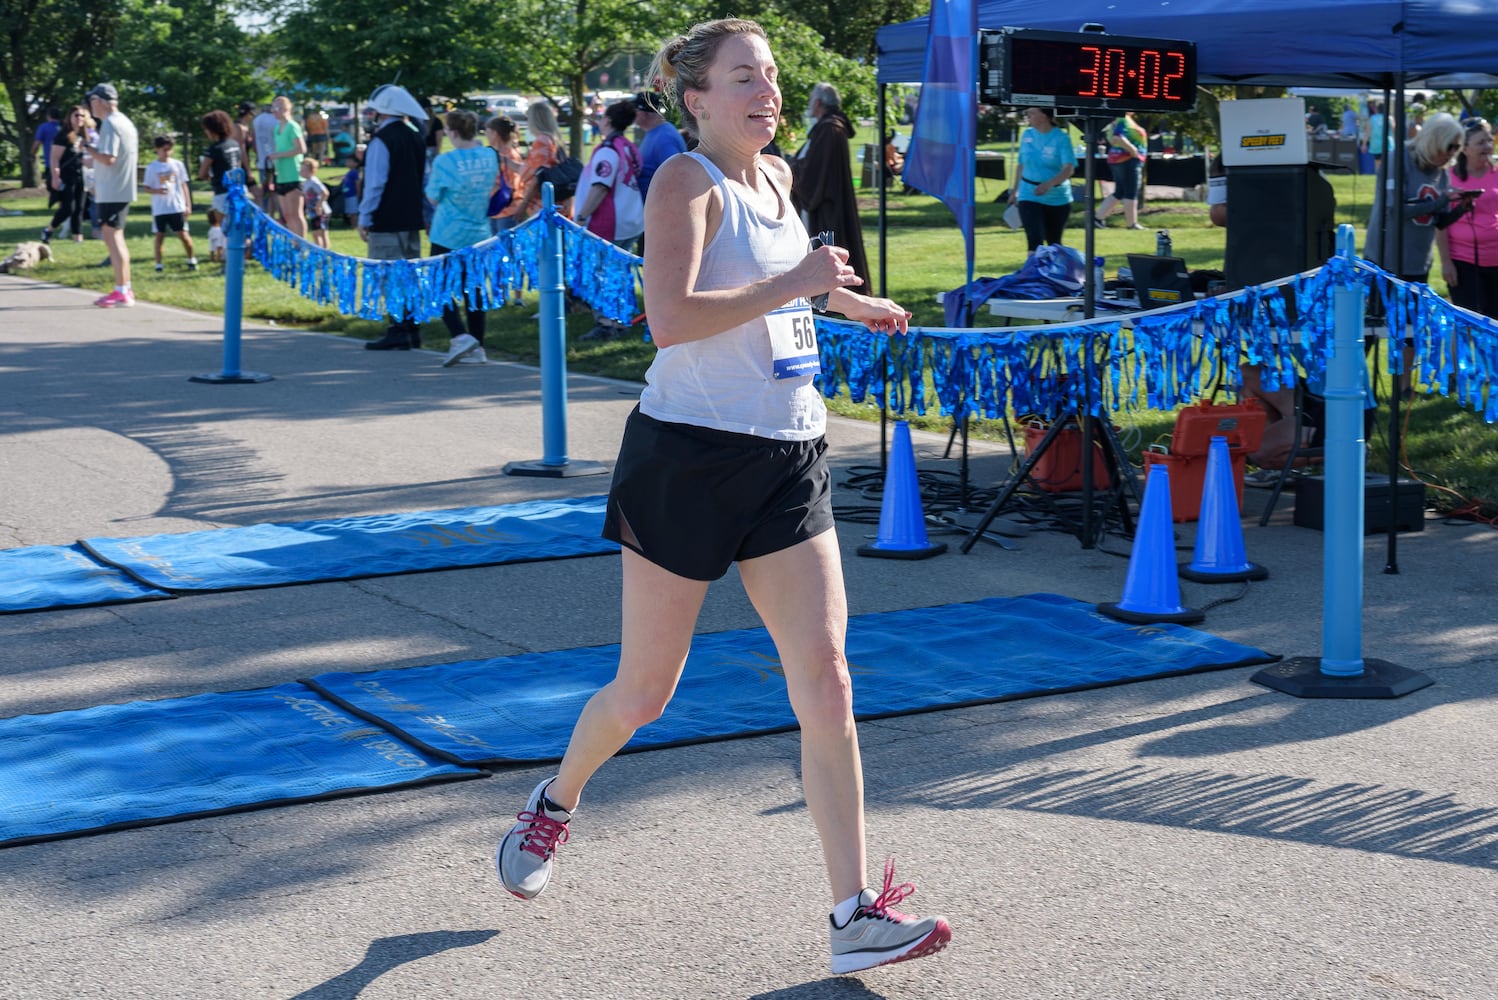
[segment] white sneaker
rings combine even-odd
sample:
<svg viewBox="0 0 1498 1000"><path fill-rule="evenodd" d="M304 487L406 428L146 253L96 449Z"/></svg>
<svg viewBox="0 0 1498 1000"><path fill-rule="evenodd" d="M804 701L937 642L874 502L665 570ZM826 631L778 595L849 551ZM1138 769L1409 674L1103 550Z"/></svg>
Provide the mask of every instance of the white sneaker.
<svg viewBox="0 0 1498 1000"><path fill-rule="evenodd" d="M886 863L883 891L876 896L871 888L862 890L859 906L846 924L840 928L830 917L831 971L837 975L933 955L944 949L951 939L951 928L942 917L919 918L896 911L892 907L915 891L912 884L893 885L894 866L892 857Z"/></svg>
<svg viewBox="0 0 1498 1000"><path fill-rule="evenodd" d="M484 365L488 364L487 356L481 347L459 358L457 363L461 365Z"/></svg>
<svg viewBox="0 0 1498 1000"><path fill-rule="evenodd" d="M481 350L479 341L472 336L465 333L452 339L450 349L442 363L442 367L449 367L456 364L465 356L476 350Z"/></svg>
<svg viewBox="0 0 1498 1000"><path fill-rule="evenodd" d="M573 815L567 812L548 813L543 804L544 791L555 778L546 778L534 789L523 810L517 814L517 822L501 841L496 852L496 867L501 883L507 891L521 899L533 899L545 889L549 881L555 849L569 839L568 823Z"/></svg>

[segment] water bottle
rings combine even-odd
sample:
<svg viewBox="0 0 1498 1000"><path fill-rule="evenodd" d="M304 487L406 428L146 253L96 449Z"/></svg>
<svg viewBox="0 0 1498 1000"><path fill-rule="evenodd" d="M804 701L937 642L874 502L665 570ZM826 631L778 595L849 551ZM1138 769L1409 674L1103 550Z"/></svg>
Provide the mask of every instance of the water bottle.
<svg viewBox="0 0 1498 1000"><path fill-rule="evenodd" d="M1167 229L1157 230L1156 256L1164 257L1173 256L1172 249L1172 243L1169 230Z"/></svg>
<svg viewBox="0 0 1498 1000"><path fill-rule="evenodd" d="M1100 294L1103 290L1105 279L1105 257L1101 256L1096 256L1093 261L1094 267L1094 288L1095 292Z"/></svg>

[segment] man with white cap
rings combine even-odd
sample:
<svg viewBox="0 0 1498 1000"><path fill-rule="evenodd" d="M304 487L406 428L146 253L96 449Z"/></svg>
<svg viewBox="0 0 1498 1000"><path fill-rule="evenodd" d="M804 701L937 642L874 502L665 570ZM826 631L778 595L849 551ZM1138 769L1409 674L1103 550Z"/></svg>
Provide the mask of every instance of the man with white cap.
<svg viewBox="0 0 1498 1000"><path fill-rule="evenodd" d="M426 112L408 91L392 83L375 88L368 103L378 116L375 134L366 146L364 162L364 186L359 205L359 233L368 245L368 257L378 260L411 259L421 257L421 234L423 227L423 177L425 158L423 131L417 123L427 121ZM367 350L407 350L420 347L419 327L413 318L395 318L381 339L364 344Z"/></svg>
<svg viewBox="0 0 1498 1000"><path fill-rule="evenodd" d="M129 206L137 194L138 135L135 126L118 108L118 93L113 85L101 82L86 95L92 115L100 122L95 143L84 147L94 162L94 195L99 215L101 238L108 252L114 276L114 290L95 301L95 305L106 308L133 306L135 301L131 287L130 256L124 235L125 221Z"/></svg>

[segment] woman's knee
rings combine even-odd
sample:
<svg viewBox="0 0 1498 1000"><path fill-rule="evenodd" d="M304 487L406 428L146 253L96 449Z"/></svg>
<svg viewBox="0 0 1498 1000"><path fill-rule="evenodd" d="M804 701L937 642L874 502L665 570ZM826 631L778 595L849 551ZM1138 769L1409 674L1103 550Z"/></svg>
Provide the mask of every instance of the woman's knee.
<svg viewBox="0 0 1498 1000"><path fill-rule="evenodd" d="M802 675L792 689L793 707L803 728L814 726L825 729L845 724L852 716L852 687L847 661L840 651L830 649L802 668Z"/></svg>
<svg viewBox="0 0 1498 1000"><path fill-rule="evenodd" d="M636 684L615 680L611 685L609 700L617 720L632 729L637 729L656 721L662 716L674 692L674 684L649 683Z"/></svg>

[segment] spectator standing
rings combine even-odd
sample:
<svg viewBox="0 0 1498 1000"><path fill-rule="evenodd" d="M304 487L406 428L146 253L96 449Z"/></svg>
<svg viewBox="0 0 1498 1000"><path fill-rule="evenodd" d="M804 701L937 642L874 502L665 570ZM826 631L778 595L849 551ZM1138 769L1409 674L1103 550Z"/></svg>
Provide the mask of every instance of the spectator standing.
<svg viewBox="0 0 1498 1000"><path fill-rule="evenodd" d="M792 196L806 229L813 234L832 231L836 243L849 251L849 264L863 281L863 289L871 288L851 170L850 141L854 133L853 126L842 110L839 92L832 84L823 82L813 86L808 100L807 120L812 123L805 142L790 163L795 180Z"/></svg>
<svg viewBox="0 0 1498 1000"><path fill-rule="evenodd" d="M520 184L509 207L500 213L501 220L512 216L516 219L510 226L519 225L540 209L542 181L540 171L561 161L564 146L551 105L545 101L532 101L526 112L530 143L520 176ZM564 200L555 206L560 213L568 215L568 202Z"/></svg>
<svg viewBox="0 0 1498 1000"><path fill-rule="evenodd" d="M329 136L329 120L327 114L320 108L309 108L304 117L304 130L309 154L322 162L326 154Z"/></svg>
<svg viewBox="0 0 1498 1000"><path fill-rule="evenodd" d="M424 137L424 149L425 161L421 185L424 189L430 178L433 163L437 156L441 154L444 131L443 109L439 109L436 104L430 102L427 106L430 114ZM435 206L428 200L424 198L422 202L423 222L423 230L430 231Z"/></svg>
<svg viewBox="0 0 1498 1000"><path fill-rule="evenodd" d="M1031 107L1024 111L1028 126L1021 135L1018 156L1019 176L1009 195L1009 204L1017 204L1029 249L1032 254L1041 244L1060 244L1073 199L1070 180L1075 170L1076 155L1065 127L1057 127L1054 109L1047 107Z"/></svg>
<svg viewBox="0 0 1498 1000"><path fill-rule="evenodd" d="M492 236L517 224L515 215L503 215L504 210L520 195L520 179L523 168L523 157L519 149L518 134L515 122L506 115L501 114L488 119L485 125L486 138L497 159L497 171L489 207ZM500 205L494 201L503 187L509 190L509 200Z"/></svg>
<svg viewBox="0 0 1498 1000"><path fill-rule="evenodd" d="M1352 103L1347 103L1342 112L1339 134L1342 138L1359 138L1360 133L1358 113Z"/></svg>
<svg viewBox="0 0 1498 1000"><path fill-rule="evenodd" d="M187 255L187 264L190 270L197 270L197 263L188 223L192 207L188 176L184 163L172 156L174 144L170 137L162 135L154 138L155 159L147 164L143 173L142 185L151 196L153 224L155 271L163 272L163 246L166 235L170 232L176 235L182 243Z"/></svg>
<svg viewBox="0 0 1498 1000"><path fill-rule="evenodd" d="M686 145L678 129L664 118L663 96L657 92L643 91L635 94L634 105L636 112L635 123L641 131L642 137L639 147L641 165L639 177L639 187L642 199L647 198L650 181L661 164L674 155L686 151Z"/></svg>
<svg viewBox="0 0 1498 1000"><path fill-rule="evenodd" d="M435 158L425 189L426 197L434 206L431 230L431 254L435 257L482 242L491 236L488 209L500 165L494 152L477 141L478 120L472 112L461 109L447 112L445 124L452 149ZM445 368L461 363L486 363L483 347L487 314L472 302L466 303L466 323L455 300L444 305L442 320L450 335L450 349L443 362Z"/></svg>
<svg viewBox="0 0 1498 1000"><path fill-rule="evenodd" d="M277 124L273 134L274 150L269 156L274 169L274 179L283 223L288 230L298 237L305 237L307 233L302 185L301 162L307 151L306 140L301 128L292 117L292 102L284 96L277 96L271 105Z"/></svg>
<svg viewBox="0 0 1498 1000"><path fill-rule="evenodd" d="M129 205L137 196L138 133L132 121L118 109L118 92L112 84L100 83L88 93L92 116L99 121L97 141L88 150L93 162L95 193L102 239L108 251L114 279L114 290L95 301L95 305L106 308L134 306L135 300L131 286L130 255L124 232Z"/></svg>
<svg viewBox="0 0 1498 1000"><path fill-rule="evenodd" d="M251 155L254 151L254 135L253 124L257 107L254 102L246 100L238 103L236 107L237 118L233 122L233 137L240 149L244 164L251 165L255 162ZM252 184L256 181L252 170L246 182Z"/></svg>
<svg viewBox="0 0 1498 1000"><path fill-rule="evenodd" d="M1369 102L1368 149L1374 159L1376 172L1381 169L1385 153L1392 148L1392 130L1388 129L1388 123L1382 102L1374 100Z"/></svg>
<svg viewBox="0 0 1498 1000"><path fill-rule="evenodd" d="M1102 227L1115 206L1122 205L1126 229L1141 230L1145 228L1138 223L1138 196L1146 155L1148 137L1143 127L1138 124L1131 112L1125 112L1109 127L1107 136L1109 169L1114 183L1113 191L1103 200L1094 219L1096 225Z"/></svg>
<svg viewBox="0 0 1498 1000"><path fill-rule="evenodd" d="M1365 236L1364 257L1406 282L1427 284L1438 230L1449 227L1471 208L1474 201L1451 188L1448 167L1463 148L1463 128L1448 114L1438 112L1404 148L1404 193L1391 205L1385 173L1393 166L1387 157L1375 184L1372 209ZM1404 350L1404 370L1397 378L1400 393L1409 391L1413 347L1407 340ZM1402 259L1392 260L1394 228L1402 228Z"/></svg>
<svg viewBox="0 0 1498 1000"><path fill-rule="evenodd" d="M329 198L330 194L328 186L316 175L321 163L316 157L308 156L302 159L300 165L301 188L308 235L313 244L325 250L331 247L328 233L330 214Z"/></svg>
<svg viewBox="0 0 1498 1000"><path fill-rule="evenodd" d="M45 244L66 221L73 241L79 243L84 241L82 222L85 201L84 150L89 129L95 126L87 108L77 105L69 113L67 119L57 131L48 152L47 174L49 187L58 192L58 206L48 226L42 230L41 239Z"/></svg>
<svg viewBox="0 0 1498 1000"><path fill-rule="evenodd" d="M228 211L228 186L227 175L231 170L241 169L245 161L244 152L235 135L237 129L227 113L219 109L206 113L199 122L211 144L200 159L198 177L209 181L212 194L210 209L224 217Z"/></svg>
<svg viewBox="0 0 1498 1000"><path fill-rule="evenodd" d="M59 192L49 183L50 173L50 153L60 126L61 111L56 106L49 106L45 112L45 118L36 128L28 152L28 158L35 163L40 155L40 164L42 183L48 190L48 208L52 208L59 198Z"/></svg>
<svg viewBox="0 0 1498 1000"><path fill-rule="evenodd" d="M1493 165L1494 136L1487 121L1478 117L1465 124L1463 150L1451 170L1458 188L1479 192L1473 203L1472 212L1436 234L1444 276L1452 303L1489 317L1498 318L1498 171Z"/></svg>
<svg viewBox="0 0 1498 1000"><path fill-rule="evenodd" d="M273 217L279 213L279 204L276 197L271 155L275 152L275 134L278 122L271 105L263 108L251 121L252 144L261 192L260 201L262 209Z"/></svg>
<svg viewBox="0 0 1498 1000"><path fill-rule="evenodd" d="M346 171L340 182L340 188L342 195L342 205L346 220L350 226L357 228L359 219L361 184L363 147L356 147L354 153L347 157L345 161Z"/></svg>
<svg viewBox="0 0 1498 1000"><path fill-rule="evenodd" d="M773 363L815 354L812 298L826 295L825 305L875 332L904 333L911 315L891 300L860 296L844 248L809 244L799 218L783 209L793 176L782 159L762 156L781 111L776 68L764 30L753 22L733 19L705 23L668 41L646 76L663 80L700 140L697 150L666 162L655 179L673 197L650 199L647 305L658 350L637 408L628 418L607 504L603 534L621 545L624 615L618 674L586 702L557 775L537 784L496 852L500 882L515 896L529 900L545 890L588 781L642 726L658 718L670 700L686 663L697 617L710 585L737 562L741 582L774 640L800 733L803 794L821 845L833 903L827 931L834 974L933 955L949 942L952 930L942 918L918 918L893 909L914 887L893 884L893 863L886 863L883 892L867 887L863 782L845 643L847 605L826 460L826 410L810 369Z"/></svg>
<svg viewBox="0 0 1498 1000"><path fill-rule="evenodd" d="M575 210L574 220L598 236L631 251L644 229L644 201L639 188L641 161L639 149L626 137L625 132L636 119L636 108L632 100L613 103L605 111L609 132L593 153L578 183L582 200ZM613 339L623 335L628 326L594 311L595 325L582 339L590 340Z"/></svg>
<svg viewBox="0 0 1498 1000"><path fill-rule="evenodd" d="M368 257L378 260L413 259L421 257L424 155L423 128L427 113L409 92L394 83L377 87L367 103L376 115L375 133L366 147L358 233L367 242ZM393 318L384 336L363 346L368 350L407 350L420 347L419 326L412 317Z"/></svg>

